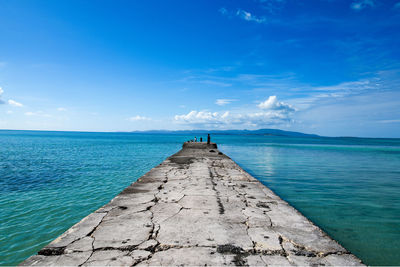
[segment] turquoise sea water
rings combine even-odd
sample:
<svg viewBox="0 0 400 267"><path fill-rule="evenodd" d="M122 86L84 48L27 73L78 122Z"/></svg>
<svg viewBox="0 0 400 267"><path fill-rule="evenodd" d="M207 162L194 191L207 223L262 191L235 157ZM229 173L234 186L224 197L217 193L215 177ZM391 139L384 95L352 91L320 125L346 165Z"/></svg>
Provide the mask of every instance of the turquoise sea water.
<svg viewBox="0 0 400 267"><path fill-rule="evenodd" d="M295 207L368 265L400 265L400 139L318 138L296 138L265 136L249 136L217 135L212 138L219 144L219 148L254 176ZM124 188L167 157L180 149L182 142L193 136L116 133L90 133L11 131L0 131L0 265L15 265L34 253L81 219L109 201Z"/></svg>

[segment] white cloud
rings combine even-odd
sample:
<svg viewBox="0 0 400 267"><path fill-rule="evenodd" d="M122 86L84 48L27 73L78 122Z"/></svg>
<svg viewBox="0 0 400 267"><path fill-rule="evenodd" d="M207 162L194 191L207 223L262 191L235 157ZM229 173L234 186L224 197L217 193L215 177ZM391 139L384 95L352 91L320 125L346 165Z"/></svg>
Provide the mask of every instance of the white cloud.
<svg viewBox="0 0 400 267"><path fill-rule="evenodd" d="M175 118L176 121L184 121L190 123L209 123L213 122L213 121L218 123L220 116L218 112L210 113L212 112L202 111L195 111L193 110L187 114L181 115L176 115Z"/></svg>
<svg viewBox="0 0 400 267"><path fill-rule="evenodd" d="M57 107L57 111L63 112L68 110L67 109L62 107L59 107L58 109Z"/></svg>
<svg viewBox="0 0 400 267"><path fill-rule="evenodd" d="M245 114L232 113L228 111L221 113L217 112L201 111L192 111L187 114L179 115L175 115L175 122L182 124L199 127L216 128L259 128L274 125L278 125L292 121L287 114L280 112L273 111L261 112L243 113Z"/></svg>
<svg viewBox="0 0 400 267"><path fill-rule="evenodd" d="M10 105L17 107L22 107L23 105L23 104L18 102L11 99L10 99L6 102ZM2 87L0 87L0 104L4 104L6 103L5 101L1 99L3 92L4 94L4 89L3 91Z"/></svg>
<svg viewBox="0 0 400 267"><path fill-rule="evenodd" d="M52 117L52 116L42 111L38 111L36 112L25 112L24 115L28 116L32 116L47 117Z"/></svg>
<svg viewBox="0 0 400 267"><path fill-rule="evenodd" d="M258 105L259 108L267 110L284 110L288 112L292 112L296 110L290 105L283 102L280 102L278 101L276 96L270 96L268 99Z"/></svg>
<svg viewBox="0 0 400 267"><path fill-rule="evenodd" d="M18 102L11 99L9 99L8 102L8 104L16 107L23 107L23 104Z"/></svg>
<svg viewBox="0 0 400 267"><path fill-rule="evenodd" d="M266 22L266 18L264 17L258 17L252 14L251 13L241 9L238 9L236 13L236 17L237 16L247 21L252 21L258 23L264 23Z"/></svg>
<svg viewBox="0 0 400 267"><path fill-rule="evenodd" d="M194 110L186 114L180 115L176 115L174 119L176 123L183 124L200 128L204 127L209 128L235 128L239 129L248 128L260 128L269 126L286 124L292 122L291 116L295 109L291 106L285 103L277 101L276 97L272 97L273 100L269 107L259 106L260 110L248 112L236 112L234 113L230 111L221 112L199 111Z"/></svg>
<svg viewBox="0 0 400 267"><path fill-rule="evenodd" d="M137 116L134 116L127 119L130 121L143 121L150 120L152 119L144 116L135 115Z"/></svg>
<svg viewBox="0 0 400 267"><path fill-rule="evenodd" d="M5 113L9 114L13 114L13 111L9 110Z"/></svg>
<svg viewBox="0 0 400 267"><path fill-rule="evenodd" d="M237 101L236 99L217 99L215 103L216 104L221 106L229 104L232 102Z"/></svg>
<svg viewBox="0 0 400 267"><path fill-rule="evenodd" d="M374 0L358 0L353 2L350 7L354 10L358 11L368 7L374 7L375 5Z"/></svg>

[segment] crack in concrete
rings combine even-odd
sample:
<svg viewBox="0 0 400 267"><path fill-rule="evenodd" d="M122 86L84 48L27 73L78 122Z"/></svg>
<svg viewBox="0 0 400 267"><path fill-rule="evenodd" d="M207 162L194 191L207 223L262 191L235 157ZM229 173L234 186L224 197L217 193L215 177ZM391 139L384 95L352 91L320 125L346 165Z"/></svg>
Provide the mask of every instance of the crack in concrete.
<svg viewBox="0 0 400 267"><path fill-rule="evenodd" d="M92 243L91 242L92 249L91 253L87 259L81 264L78 266L81 266L85 264L92 256L95 250L94 246L95 238L95 237L91 235L94 233L103 221L109 214L110 212L116 208L120 208L118 206L110 209L109 211L105 212L106 213L105 215L100 221L86 236L89 237L93 238Z"/></svg>
<svg viewBox="0 0 400 267"><path fill-rule="evenodd" d="M142 242L139 246L145 242L148 241L153 240L157 242L154 246L150 247L150 252L153 252L147 256L147 257L140 260L138 260L131 266L134 266L139 265L138 264L148 260L154 255L154 253L160 245L160 243L157 239L158 234L160 229L160 224L156 224L154 221L154 212L150 209L156 206L160 199L160 198L157 197L157 193L158 195L164 187L165 185L168 181L168 175L175 169L171 169L171 170L166 172L165 175L165 180L163 180L163 184L161 184L158 188L158 193L157 191L154 195L155 199L155 204L147 209L150 211L151 215L150 220L152 224L152 228L150 232L149 233L148 239ZM177 212L179 213L182 209L182 208Z"/></svg>
<svg viewBox="0 0 400 267"><path fill-rule="evenodd" d="M221 200L220 193L216 188L217 184L214 179L214 175L212 169L210 168L208 168L209 172L209 174L212 184L212 188L216 193L217 202L219 209L219 214L224 214L225 210L224 206L223 205Z"/></svg>
<svg viewBox="0 0 400 267"><path fill-rule="evenodd" d="M78 266L81 266L87 263L96 251L112 250L127 251L133 251L139 245L128 246L115 248L113 247L106 247L94 248L94 244L96 240L94 235L93 234L101 224L104 220L113 210L118 208L124 210L128 209L127 208L123 206L116 206L105 212L102 213L106 213L105 215L100 221L86 236L86 237L90 237L93 239L91 244L92 248L91 253L87 259L81 264ZM155 206L158 201L158 198L157 198L154 193L154 197L155 198L150 201L143 203L144 204L154 202L154 204L149 206L145 209L133 212L134 213L138 213L148 211L150 211L153 217L153 214L150 209L154 206ZM154 229L154 225L153 223L153 227L152 232ZM82 237L78 239L82 239L84 237ZM73 243L72 241L69 245ZM76 242L77 240L73 241Z"/></svg>
<svg viewBox="0 0 400 267"><path fill-rule="evenodd" d="M328 256L331 255L350 255L351 253L346 250L347 251L334 251L328 252L316 251L308 248L295 242L292 240L280 235L279 238L280 244L285 253L288 260L290 262L294 264L292 260L288 257L291 255L309 257L323 258ZM288 251L284 248L283 243L284 242L291 243L295 249L290 251Z"/></svg>
<svg viewBox="0 0 400 267"><path fill-rule="evenodd" d="M173 218L173 217L178 215L181 211L185 209L188 210L191 208L184 208L182 205L179 210L177 212L170 216L166 218L159 222L161 223L167 221L169 219Z"/></svg>
<svg viewBox="0 0 400 267"><path fill-rule="evenodd" d="M281 235L280 234L278 238L279 242L279 243L283 251L283 255L281 256L284 256L287 260L287 261L293 265L295 265L295 263L289 258L289 254L286 250L283 245L283 239Z"/></svg>

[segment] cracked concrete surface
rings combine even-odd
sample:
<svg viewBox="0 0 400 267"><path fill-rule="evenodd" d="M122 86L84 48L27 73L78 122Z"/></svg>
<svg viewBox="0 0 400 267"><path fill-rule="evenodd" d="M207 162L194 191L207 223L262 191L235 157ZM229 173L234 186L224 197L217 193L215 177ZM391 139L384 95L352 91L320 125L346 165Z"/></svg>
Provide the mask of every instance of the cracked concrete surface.
<svg viewBox="0 0 400 267"><path fill-rule="evenodd" d="M185 143L182 150L167 159L124 190L107 204L85 218L38 252L20 264L23 265L72 265L76 266L99 265L128 266L207 265L247 265L252 266L285 265L362 265L361 261L328 236L306 218L241 168L228 157L220 152L215 144L195 143Z"/></svg>

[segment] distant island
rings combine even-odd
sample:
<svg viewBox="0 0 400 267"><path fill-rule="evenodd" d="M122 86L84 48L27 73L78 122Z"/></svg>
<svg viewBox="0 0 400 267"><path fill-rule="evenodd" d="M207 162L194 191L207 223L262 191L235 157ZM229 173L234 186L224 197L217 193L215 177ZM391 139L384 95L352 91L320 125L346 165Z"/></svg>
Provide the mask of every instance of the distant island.
<svg viewBox="0 0 400 267"><path fill-rule="evenodd" d="M176 131L168 130L159 130L137 131L132 131L132 133L138 133L161 134L170 134L185 135L206 134L208 133L216 135L260 135L277 136L300 137L320 137L319 135L313 134L309 134L298 132L281 130L277 129L259 129L257 130L174 130Z"/></svg>

